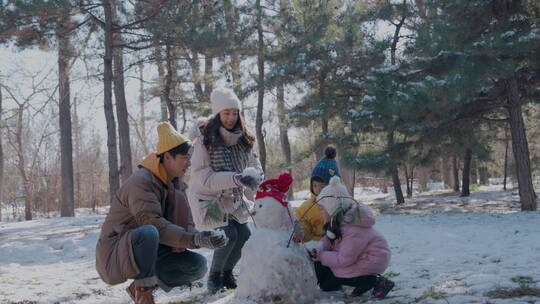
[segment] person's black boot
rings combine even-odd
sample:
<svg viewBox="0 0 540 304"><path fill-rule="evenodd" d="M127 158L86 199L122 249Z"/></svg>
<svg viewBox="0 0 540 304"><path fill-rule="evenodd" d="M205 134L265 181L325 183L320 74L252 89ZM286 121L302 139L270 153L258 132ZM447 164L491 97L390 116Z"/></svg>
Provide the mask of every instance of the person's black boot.
<svg viewBox="0 0 540 304"><path fill-rule="evenodd" d="M380 275L379 275L376 282L375 286L373 289L373 297L377 298L378 299L384 299L388 293L392 290L395 285L396 284L392 281Z"/></svg>
<svg viewBox="0 0 540 304"><path fill-rule="evenodd" d="M223 276L223 285L228 289L236 289L237 287L236 281L234 277L232 269L228 271L224 271Z"/></svg>
<svg viewBox="0 0 540 304"><path fill-rule="evenodd" d="M221 272L212 272L208 275L207 288L210 293L216 293L220 291L224 288L222 275Z"/></svg>

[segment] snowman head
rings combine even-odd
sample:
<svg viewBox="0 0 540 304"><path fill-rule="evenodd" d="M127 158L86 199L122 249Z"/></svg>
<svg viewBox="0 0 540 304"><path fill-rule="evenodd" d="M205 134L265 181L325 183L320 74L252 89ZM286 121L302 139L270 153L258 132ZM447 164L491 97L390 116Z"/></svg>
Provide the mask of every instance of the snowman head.
<svg viewBox="0 0 540 304"><path fill-rule="evenodd" d="M278 179L272 179L265 181L260 184L256 195L254 220L257 227L271 229L291 231L293 224L292 216L286 194L292 182L292 178L288 172L280 175Z"/></svg>
<svg viewBox="0 0 540 304"><path fill-rule="evenodd" d="M289 206L284 206L280 204L277 200L271 197L263 197L263 198L255 200L255 209L254 220L258 228L264 228L278 230L283 230L290 231L292 228L292 224L287 210Z"/></svg>

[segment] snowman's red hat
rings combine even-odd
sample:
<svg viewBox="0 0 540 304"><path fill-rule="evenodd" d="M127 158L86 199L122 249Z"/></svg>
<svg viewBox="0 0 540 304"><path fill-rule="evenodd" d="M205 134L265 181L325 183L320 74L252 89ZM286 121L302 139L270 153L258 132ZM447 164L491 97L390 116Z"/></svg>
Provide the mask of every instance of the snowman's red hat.
<svg viewBox="0 0 540 304"><path fill-rule="evenodd" d="M293 181L293 179L291 175L287 173L283 173L276 179L270 179L262 182L259 186L255 199L259 199L265 197L271 197L275 199L279 202L284 206L288 206L288 200L286 192L290 189L289 188Z"/></svg>

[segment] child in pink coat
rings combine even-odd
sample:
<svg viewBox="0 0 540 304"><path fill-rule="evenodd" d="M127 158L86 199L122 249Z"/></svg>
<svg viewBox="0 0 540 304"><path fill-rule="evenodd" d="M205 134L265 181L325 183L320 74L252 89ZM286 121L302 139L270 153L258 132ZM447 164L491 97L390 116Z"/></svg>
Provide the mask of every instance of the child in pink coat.
<svg viewBox="0 0 540 304"><path fill-rule="evenodd" d="M334 177L330 180L330 184L323 189L317 198L321 207L321 216L325 221L326 236L322 239L323 247L319 252L315 248L309 253L315 261L315 270L320 288L324 291L339 290L342 285L355 286L352 295L358 296L369 290L373 289L373 297L383 299L393 287L395 283L381 276L389 265L391 253L386 240L373 226L375 222L372 212L368 207L353 200L344 185L340 183L339 177Z"/></svg>

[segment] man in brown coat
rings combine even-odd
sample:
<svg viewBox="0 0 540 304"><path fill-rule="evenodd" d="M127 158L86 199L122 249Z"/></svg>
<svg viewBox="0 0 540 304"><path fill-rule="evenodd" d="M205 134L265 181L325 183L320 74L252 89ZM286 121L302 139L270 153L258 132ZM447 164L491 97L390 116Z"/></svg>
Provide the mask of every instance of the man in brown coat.
<svg viewBox="0 0 540 304"><path fill-rule="evenodd" d="M201 255L185 248L202 248L218 249L226 245L227 239L224 235L208 231L199 232L193 228L189 206L184 192L186 187L176 187L177 181L183 177L190 165L190 143L168 123L160 123L158 127L158 141L156 153L152 153L141 162L139 169L128 178L117 192L111 204L109 212L102 227L100 236L96 248L96 269L103 281L109 284L118 284L130 279L135 279L126 290L137 304L154 304L153 290L158 286L167 291L176 286L185 285L204 276L207 270L206 259Z"/></svg>

